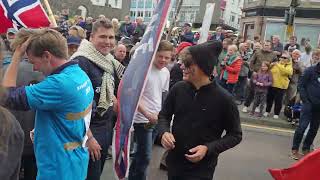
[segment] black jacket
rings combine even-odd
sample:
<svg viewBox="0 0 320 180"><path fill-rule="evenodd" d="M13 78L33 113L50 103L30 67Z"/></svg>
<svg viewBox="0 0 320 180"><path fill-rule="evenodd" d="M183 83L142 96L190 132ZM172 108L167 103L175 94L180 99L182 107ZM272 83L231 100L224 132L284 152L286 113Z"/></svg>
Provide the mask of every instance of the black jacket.
<svg viewBox="0 0 320 180"><path fill-rule="evenodd" d="M170 131L170 124L173 114L174 116L172 131L176 141L174 149L170 151L167 158L167 162L169 174L183 176L187 176L191 175L195 177L212 178L219 154L239 144L242 139L242 132L240 122L239 113L236 105L233 101L232 97L215 82L196 90L194 86L187 82L181 81L172 87L161 111L159 115L159 137L162 137L163 133ZM193 163L187 160L184 155L192 148L193 148L199 145L205 145L209 148L207 154L204 159L197 163ZM221 137L224 130L226 131L226 135Z"/></svg>
<svg viewBox="0 0 320 180"><path fill-rule="evenodd" d="M173 85L177 83L178 82L183 80L183 72L181 68L181 64L177 63L176 62L170 72L170 85L169 83L170 90L173 86Z"/></svg>
<svg viewBox="0 0 320 180"><path fill-rule="evenodd" d="M97 105L99 101L100 97L100 92L102 81L102 79L104 71L99 67L93 63L88 59L85 57L81 56L74 58L74 61L78 61L79 65L83 71L87 74L90 79L91 80L94 91L93 107L91 120L90 125L90 129L93 133L98 130L106 129L109 125L108 121L114 121L114 118L115 114L111 106L107 112L101 117L97 112Z"/></svg>
<svg viewBox="0 0 320 180"><path fill-rule="evenodd" d="M299 90L302 101L306 103L309 102L319 109L320 109L320 64L319 62L316 66L312 66L305 70L305 71L302 77L300 78L298 86L298 90Z"/></svg>

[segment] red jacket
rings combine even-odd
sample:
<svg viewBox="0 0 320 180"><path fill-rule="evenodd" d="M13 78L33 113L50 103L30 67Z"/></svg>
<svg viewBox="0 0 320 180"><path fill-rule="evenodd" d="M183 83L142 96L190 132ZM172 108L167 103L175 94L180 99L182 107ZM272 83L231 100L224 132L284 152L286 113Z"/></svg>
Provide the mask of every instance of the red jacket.
<svg viewBox="0 0 320 180"><path fill-rule="evenodd" d="M243 62L241 58L242 57L237 57L236 60L233 61L232 64L228 65L227 64L223 70L222 68L221 74L221 78L222 80L225 70L228 74L228 76L227 83L230 84L234 84L238 82L238 80L241 68ZM225 59L226 63L228 60L229 59Z"/></svg>

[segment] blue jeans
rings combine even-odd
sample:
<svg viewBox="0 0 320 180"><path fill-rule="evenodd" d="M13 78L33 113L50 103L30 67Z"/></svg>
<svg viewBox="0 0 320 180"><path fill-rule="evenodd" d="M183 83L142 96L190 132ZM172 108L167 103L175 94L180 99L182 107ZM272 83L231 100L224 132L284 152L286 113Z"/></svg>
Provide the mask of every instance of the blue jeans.
<svg viewBox="0 0 320 180"><path fill-rule="evenodd" d="M147 172L147 168L151 159L152 154L153 138L153 133L154 129L153 128L147 129L143 126L146 124L134 124L134 134L137 146L137 150L134 155L130 166L129 175L129 180L146 180Z"/></svg>
<svg viewBox="0 0 320 180"><path fill-rule="evenodd" d="M314 109L311 103L304 103L302 107L301 115L300 116L299 125L296 130L294 135L293 142L292 150L299 150L299 147L303 138L305 132L310 122L310 128L304 141L303 145L302 150L310 150L310 146L311 146L317 133L319 127L320 119L320 114L319 109L317 110Z"/></svg>

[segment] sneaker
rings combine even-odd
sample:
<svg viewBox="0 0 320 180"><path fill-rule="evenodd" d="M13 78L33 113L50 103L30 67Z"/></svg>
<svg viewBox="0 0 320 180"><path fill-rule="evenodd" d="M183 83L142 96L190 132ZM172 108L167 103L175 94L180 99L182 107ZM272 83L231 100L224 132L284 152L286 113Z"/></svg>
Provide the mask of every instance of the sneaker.
<svg viewBox="0 0 320 180"><path fill-rule="evenodd" d="M260 109L257 107L255 110L256 113L260 113Z"/></svg>
<svg viewBox="0 0 320 180"><path fill-rule="evenodd" d="M248 107L245 106L242 110L243 113L247 113L248 111Z"/></svg>
<svg viewBox="0 0 320 180"><path fill-rule="evenodd" d="M278 115L274 115L273 118L275 119L279 119L279 116Z"/></svg>
<svg viewBox="0 0 320 180"><path fill-rule="evenodd" d="M290 157L291 158L295 160L298 160L302 158L303 156L304 155L300 154L298 150L292 150Z"/></svg>
<svg viewBox="0 0 320 180"><path fill-rule="evenodd" d="M254 112L250 112L249 115L250 116L254 116Z"/></svg>
<svg viewBox="0 0 320 180"><path fill-rule="evenodd" d="M264 117L268 117L269 115L268 111L267 113L266 111L263 115Z"/></svg>
<svg viewBox="0 0 320 180"><path fill-rule="evenodd" d="M112 155L108 153L106 156L106 160L111 160L112 159Z"/></svg>

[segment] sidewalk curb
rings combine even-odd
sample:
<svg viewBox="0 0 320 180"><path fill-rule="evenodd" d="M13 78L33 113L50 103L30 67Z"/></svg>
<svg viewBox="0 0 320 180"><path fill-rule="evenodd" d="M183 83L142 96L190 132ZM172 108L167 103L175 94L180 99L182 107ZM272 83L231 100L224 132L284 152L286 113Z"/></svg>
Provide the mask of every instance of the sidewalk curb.
<svg viewBox="0 0 320 180"><path fill-rule="evenodd" d="M246 123L256 125L260 125L272 127L279 128L281 128L293 130L297 127L295 126L294 126L287 122L286 120L282 119L281 118L283 117L278 117L280 118L276 120L272 118L268 117L269 118L263 117L259 118L250 116L246 113L240 112L240 119L242 123Z"/></svg>

